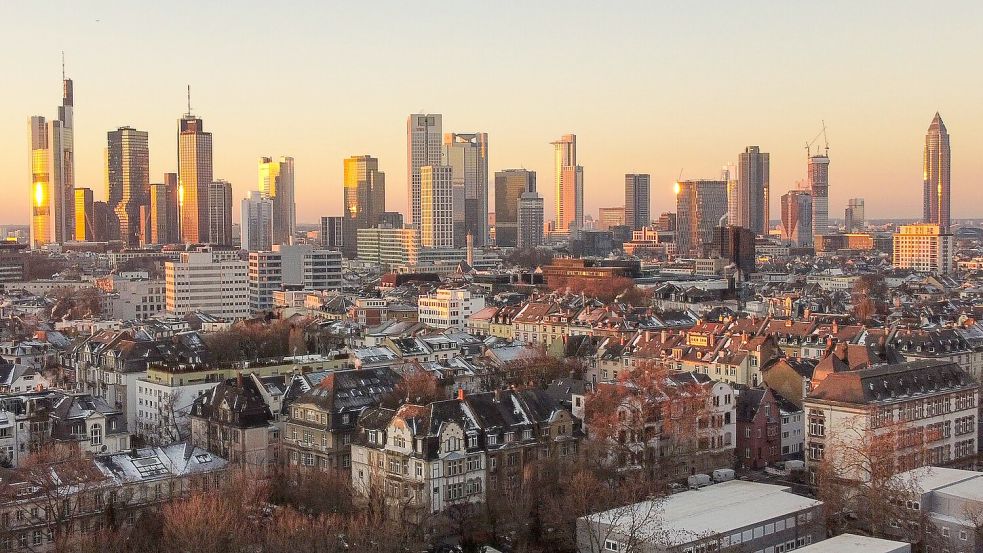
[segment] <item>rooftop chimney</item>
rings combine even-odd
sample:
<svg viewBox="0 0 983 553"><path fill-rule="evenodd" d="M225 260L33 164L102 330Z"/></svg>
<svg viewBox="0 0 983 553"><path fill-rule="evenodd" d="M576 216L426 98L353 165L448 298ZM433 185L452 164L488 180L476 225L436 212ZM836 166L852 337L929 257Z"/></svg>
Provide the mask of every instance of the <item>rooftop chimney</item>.
<svg viewBox="0 0 983 553"><path fill-rule="evenodd" d="M465 398L465 393L463 389L464 388L459 388L457 394L457 400L462 402Z"/></svg>

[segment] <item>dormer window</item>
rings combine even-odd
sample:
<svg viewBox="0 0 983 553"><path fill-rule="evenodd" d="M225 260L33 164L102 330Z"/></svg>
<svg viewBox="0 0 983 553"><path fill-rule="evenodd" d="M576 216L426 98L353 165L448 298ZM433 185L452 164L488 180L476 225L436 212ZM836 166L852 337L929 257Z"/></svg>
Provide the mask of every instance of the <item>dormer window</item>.
<svg viewBox="0 0 983 553"><path fill-rule="evenodd" d="M505 443L510 443L514 441L515 441L515 433L510 431L511 432L506 432L505 437Z"/></svg>
<svg viewBox="0 0 983 553"><path fill-rule="evenodd" d="M489 434L487 437L487 445L491 446L493 445L497 445L497 435L495 434Z"/></svg>

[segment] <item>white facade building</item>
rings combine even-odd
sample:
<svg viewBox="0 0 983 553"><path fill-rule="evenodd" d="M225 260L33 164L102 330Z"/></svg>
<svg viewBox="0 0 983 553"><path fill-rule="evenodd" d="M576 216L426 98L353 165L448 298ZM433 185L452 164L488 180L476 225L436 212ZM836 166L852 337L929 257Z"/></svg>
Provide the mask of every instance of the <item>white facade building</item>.
<svg viewBox="0 0 983 553"><path fill-rule="evenodd" d="M421 212L419 228L420 232L421 245L425 247L454 247L454 239L453 170L450 166L428 165L420 168L420 198Z"/></svg>
<svg viewBox="0 0 983 553"><path fill-rule="evenodd" d="M241 207L241 247L249 251L269 251L272 247L273 200L264 196L258 191L251 191L248 197L242 200Z"/></svg>
<svg viewBox="0 0 983 553"><path fill-rule="evenodd" d="M432 327L439 328L452 328L464 330L468 319L472 314L484 308L485 304L484 296L473 296L469 290L463 289L438 289L435 294L420 297L418 303L419 321Z"/></svg>
<svg viewBox="0 0 983 553"><path fill-rule="evenodd" d="M342 255L340 251L318 249L310 245L281 246L275 245L273 251L259 252L250 252L248 266L249 308L254 311L271 309L273 305L273 292L289 287L307 290L335 290L340 288L342 283Z"/></svg>
<svg viewBox="0 0 983 553"><path fill-rule="evenodd" d="M953 270L953 248L954 238L952 234L942 232L941 227L936 224L901 225L898 232L894 234L893 247L893 263L895 267L911 269L919 272L948 274Z"/></svg>
<svg viewBox="0 0 983 553"><path fill-rule="evenodd" d="M183 252L180 261L168 261L165 265L165 281L166 309L169 314L182 315L197 311L231 319L243 318L249 315L248 306L247 266L246 262L235 260L215 260L215 252L209 251Z"/></svg>

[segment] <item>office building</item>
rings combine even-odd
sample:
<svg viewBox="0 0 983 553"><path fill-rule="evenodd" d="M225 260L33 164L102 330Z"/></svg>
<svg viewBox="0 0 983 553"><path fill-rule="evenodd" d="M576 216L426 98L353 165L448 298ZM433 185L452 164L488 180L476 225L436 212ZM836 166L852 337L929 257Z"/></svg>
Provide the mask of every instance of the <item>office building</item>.
<svg viewBox="0 0 983 553"><path fill-rule="evenodd" d="M31 187L32 192L31 201L31 248L36 249L41 248L54 241L53 198L50 170L50 153L48 137L48 127L44 116L32 116L29 125L31 141Z"/></svg>
<svg viewBox="0 0 983 553"><path fill-rule="evenodd" d="M728 206L727 216L729 224L738 224L740 207L738 204L739 199L738 186L738 170L736 164L730 163L723 166L721 170L721 179L727 183Z"/></svg>
<svg viewBox="0 0 983 553"><path fill-rule="evenodd" d="M829 229L829 209L828 198L829 176L829 156L817 154L808 157L807 187L812 196L813 212L812 221L813 225L812 236L828 234Z"/></svg>
<svg viewBox="0 0 983 553"><path fill-rule="evenodd" d="M896 268L912 269L918 272L949 274L953 269L954 239L952 234L943 231L938 224L914 224L912 225L902 225L894 235L893 246L893 263Z"/></svg>
<svg viewBox="0 0 983 553"><path fill-rule="evenodd" d="M140 207L149 204L149 156L148 133L128 127L120 127L115 131L107 132L106 175L108 203L113 213L114 222L118 225L118 238L125 246L134 247L139 245L141 228L140 221Z"/></svg>
<svg viewBox="0 0 983 553"><path fill-rule="evenodd" d="M107 202L99 201L93 201L93 225L94 241L99 242L111 241L113 232L111 228L113 225L113 220L112 211Z"/></svg>
<svg viewBox="0 0 983 553"><path fill-rule="evenodd" d="M791 190L781 197L781 208L782 238L797 247L813 246L813 227L812 223L813 207L813 199L810 192L803 190Z"/></svg>
<svg viewBox="0 0 983 553"><path fill-rule="evenodd" d="M381 214L385 212L385 174L378 170L378 159L367 155L352 156L344 160L344 224L343 229L344 239L340 248L347 258L354 258L357 252L357 230L377 225Z"/></svg>
<svg viewBox="0 0 983 553"><path fill-rule="evenodd" d="M378 226L386 228L392 228L396 229L404 227L404 218L401 212L387 211L380 214L378 221Z"/></svg>
<svg viewBox="0 0 983 553"><path fill-rule="evenodd" d="M650 201L650 174L625 174L625 189L624 224L632 230L639 230L651 224Z"/></svg>
<svg viewBox="0 0 983 553"><path fill-rule="evenodd" d="M623 207L603 207L599 209L598 218L596 226L597 230L608 230L613 227L625 225L625 217L626 209Z"/></svg>
<svg viewBox="0 0 983 553"><path fill-rule="evenodd" d="M576 134L566 134L556 141L551 143L554 147L555 204L556 231L561 234L567 234L574 233L583 227L584 220L583 201L583 168L577 164Z"/></svg>
<svg viewBox="0 0 983 553"><path fill-rule="evenodd" d="M291 244L296 228L296 211L295 194L294 161L293 157L281 157L277 162L269 157L261 157L259 163L259 181L258 188L261 194L272 201L272 244Z"/></svg>
<svg viewBox="0 0 983 553"><path fill-rule="evenodd" d="M241 201L241 221L240 225L241 237L240 246L247 251L268 251L272 249L272 233L273 201L258 191L250 191L248 196Z"/></svg>
<svg viewBox="0 0 983 553"><path fill-rule="evenodd" d="M517 237L516 246L522 248L537 247L543 245L544 213L544 200L536 191L527 191L522 194L518 201L518 208Z"/></svg>
<svg viewBox="0 0 983 553"><path fill-rule="evenodd" d="M74 184L75 180L74 155L74 120L73 115L74 93L72 80L65 78L63 73L63 100L58 109L58 118L50 122L50 168L54 241L60 243L74 239L74 224L75 202Z"/></svg>
<svg viewBox="0 0 983 553"><path fill-rule="evenodd" d="M495 172L495 232L496 244L501 247L517 247L518 225L518 202L523 193L530 192L536 192L536 172L524 169L510 169Z"/></svg>
<svg viewBox="0 0 983 553"><path fill-rule="evenodd" d="M743 280L748 280L755 269L755 249L756 237L755 233L748 229L734 225L726 225L715 228L710 257L723 260L729 265L732 266Z"/></svg>
<svg viewBox="0 0 983 553"><path fill-rule="evenodd" d="M420 215L419 224L421 244L425 247L440 248L453 247L453 212L452 169L448 166L424 166L420 168Z"/></svg>
<svg viewBox="0 0 983 553"><path fill-rule="evenodd" d="M848 205L845 210L844 223L844 231L848 233L857 232L861 232L865 227L864 198L853 198L848 201Z"/></svg>
<svg viewBox="0 0 983 553"><path fill-rule="evenodd" d="M180 231L181 241L187 244L199 243L207 241L209 232L208 219L208 205L207 201L208 185L213 182L212 134L204 131L202 119L198 118L191 114L190 110L179 121L178 150L178 194L181 223Z"/></svg>
<svg viewBox="0 0 983 553"><path fill-rule="evenodd" d="M240 319L249 316L248 296L247 263L239 260L226 258L205 248L192 252L182 252L178 261L165 261L165 301L168 314L182 316L196 311L230 319Z"/></svg>
<svg viewBox="0 0 983 553"><path fill-rule="evenodd" d="M208 185L207 191L208 219L209 227L208 242L217 245L232 245L232 185L228 182L221 179Z"/></svg>
<svg viewBox="0 0 983 553"><path fill-rule="evenodd" d="M771 156L767 153L761 153L759 146L749 146L739 157L736 191L737 197L735 202L737 213L737 219L729 222L735 225L750 229L758 235L767 235L770 227L770 192L769 187L770 173L769 164Z"/></svg>
<svg viewBox="0 0 983 553"><path fill-rule="evenodd" d="M148 243L158 245L175 244L180 243L180 216L178 190L179 190L177 173L164 173L164 183L151 184L150 188L149 225Z"/></svg>
<svg viewBox="0 0 983 553"><path fill-rule="evenodd" d="M714 180L688 180L675 183L676 207L676 241L678 254L682 256L702 256L704 247L712 243L714 229L728 213L727 182Z"/></svg>
<svg viewBox="0 0 983 553"><path fill-rule="evenodd" d="M336 250L318 249L310 245L274 245L272 251L253 251L249 252L248 275L249 308L254 312L271 310L273 306L273 292L287 289L320 291L341 289L342 281L342 253Z"/></svg>
<svg viewBox="0 0 983 553"><path fill-rule="evenodd" d="M636 552L642 553L732 551L762 552L789 551L823 540L826 534L822 501L793 493L788 487L738 480L731 481L619 507L577 519L577 550L582 553Z"/></svg>
<svg viewBox="0 0 983 553"><path fill-rule="evenodd" d="M94 241L93 220L93 191L89 188L74 188L75 197L74 214L73 219L75 226L73 234L76 241Z"/></svg>
<svg viewBox="0 0 983 553"><path fill-rule="evenodd" d="M950 171L951 157L949 137L945 125L937 111L926 134L923 159L923 222L937 224L943 233L948 232L950 225Z"/></svg>
<svg viewBox="0 0 983 553"><path fill-rule="evenodd" d="M486 133L446 133L444 137L443 164L452 167L452 175L454 214L454 247L465 247L467 235L471 234L474 246L484 246L487 242L489 234L487 217L488 209L488 137Z"/></svg>
<svg viewBox="0 0 983 553"><path fill-rule="evenodd" d="M321 217L319 238L321 246L328 249L342 249L345 243L344 229L345 221L345 217L335 216ZM357 255L357 231L355 236L356 248Z"/></svg>
<svg viewBox="0 0 983 553"><path fill-rule="evenodd" d="M420 249L420 230L414 227L400 228L379 228L359 229L357 235L357 258L361 261L380 265L386 271L398 266L416 263Z"/></svg>
<svg viewBox="0 0 983 553"><path fill-rule="evenodd" d="M411 114L407 119L407 180L410 223L419 225L421 221L421 168L425 166L437 166L442 164L442 116L438 114Z"/></svg>
<svg viewBox="0 0 983 553"><path fill-rule="evenodd" d="M468 318L485 307L484 296L473 296L468 289L448 289L442 288L431 294L423 295L418 298L418 318L420 322L433 328L465 330Z"/></svg>

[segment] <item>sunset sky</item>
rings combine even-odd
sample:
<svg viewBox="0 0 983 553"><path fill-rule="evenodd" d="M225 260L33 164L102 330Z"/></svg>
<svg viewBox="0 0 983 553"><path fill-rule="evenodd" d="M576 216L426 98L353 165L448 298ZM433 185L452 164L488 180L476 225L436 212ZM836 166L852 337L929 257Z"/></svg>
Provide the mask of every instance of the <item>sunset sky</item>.
<svg viewBox="0 0 983 553"><path fill-rule="evenodd" d="M94 188L97 199L105 199L104 152L107 131L126 124L149 132L152 182L175 169L177 120L186 109L185 86L191 84L193 109L214 136L215 176L234 183L236 221L240 199L257 186L257 157L290 155L296 158L298 221L315 223L321 215L341 215L343 157L374 154L387 175L387 209L406 212L406 116L413 112L443 113L444 132L488 132L490 171L519 167L534 169L551 218L553 197L550 142L565 133L577 133L579 161L585 168L585 212L596 217L598 207L623 205L623 173L644 172L652 174L652 214L674 209L672 182L677 178L714 177L749 144L771 153L772 219L778 219L779 196L805 177L805 144L826 122L830 146L830 216L840 218L849 197L865 197L867 218L921 216L922 140L936 110L940 112L951 135L953 218L983 216L983 2L657 2L501 1L483 2L235 2L4 2L1 8L0 179L6 198L0 205L0 223L27 223L31 190L28 160L28 120L31 115L57 116L62 49L75 87L76 185Z"/></svg>

